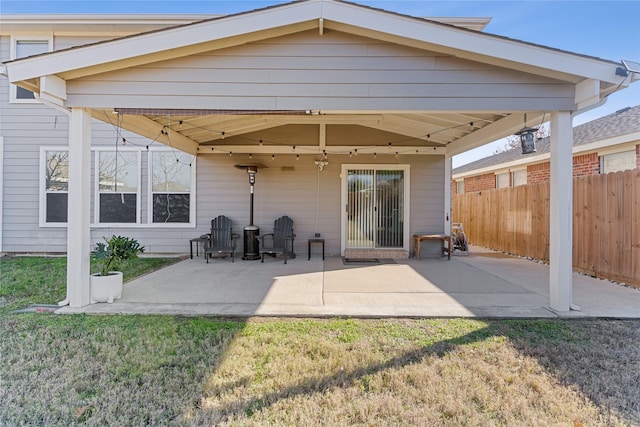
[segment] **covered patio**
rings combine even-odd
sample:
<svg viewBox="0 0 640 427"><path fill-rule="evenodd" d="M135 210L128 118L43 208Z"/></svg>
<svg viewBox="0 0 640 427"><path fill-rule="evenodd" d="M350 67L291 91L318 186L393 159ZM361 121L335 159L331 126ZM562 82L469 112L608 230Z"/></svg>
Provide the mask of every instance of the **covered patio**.
<svg viewBox="0 0 640 427"><path fill-rule="evenodd" d="M574 300L582 310L565 312L548 308L549 290L547 285L550 266L473 246L469 256L453 256L450 261L437 257L401 260L382 260L378 263L348 264L341 257L313 258L299 257L284 264L278 260L259 262L231 262L227 259L220 259L207 264L200 258L189 259L132 281L125 285L123 297L112 304L97 304L76 308L64 307L58 313L213 315L220 316L268 316L447 317L514 318L574 318L583 317L640 318L640 291L613 283L577 274L573 274Z"/></svg>
<svg viewBox="0 0 640 427"><path fill-rule="evenodd" d="M411 236L416 233L451 233L451 157L516 132L531 122L551 121L551 266L540 277L545 289L537 293L517 284L516 291L486 272L487 293L473 293L475 267L460 259L430 271L421 269L432 261L396 260L394 265L375 266L375 273L393 268L389 283L397 283L395 270L405 269L407 292L389 291L371 281L363 292L342 291L353 269L338 267L339 263L296 260L287 271L276 265L260 268L244 263L221 267L214 283L203 262L186 261L161 273L187 276L195 308L205 295L224 314L224 303L246 304L246 313L277 314L281 305L268 303L282 294L292 303L281 314L303 314L305 307L316 307L319 314L347 314L346 306L358 307L352 314L366 314L367 306L386 305L385 314L417 315L422 311L409 303L421 301L441 315L487 314L472 302L486 300L486 307L535 307L541 313L567 312L581 304L573 295L571 232L572 115L599 105L610 94L629 85L633 79L619 74L620 64L484 33L467 28L334 0L306 0L7 62L6 71L11 82L38 94L39 100L69 113L69 189L67 303L74 309L92 310L88 285L92 202L92 119L102 120L194 156L199 163L188 225L164 234L152 221L124 230L131 234L175 241L207 232L210 219L222 213L246 226L246 181L228 173L236 163L261 162L271 165L260 177L259 220L263 226L282 214L296 216L296 231L305 238L313 234L321 221L330 254L363 247L349 238L349 174L365 170L364 176L402 183L388 192L398 196L386 218L388 226L379 221L366 250L387 252L390 245L375 237L382 228L394 229L394 251L408 256ZM138 300L150 304L169 304L155 288L165 279L142 286ZM252 285L228 301L214 299L243 289L241 283ZM375 184L358 190L363 199L377 191ZM365 215L378 216L377 206L369 204ZM309 291L293 297L302 287L299 283L309 283ZM440 270L442 284L428 276ZM321 162L325 167L322 178L314 169ZM361 268L356 277L366 276L369 267ZM136 304L125 299L112 307ZM231 281L245 275L252 280Z"/></svg>

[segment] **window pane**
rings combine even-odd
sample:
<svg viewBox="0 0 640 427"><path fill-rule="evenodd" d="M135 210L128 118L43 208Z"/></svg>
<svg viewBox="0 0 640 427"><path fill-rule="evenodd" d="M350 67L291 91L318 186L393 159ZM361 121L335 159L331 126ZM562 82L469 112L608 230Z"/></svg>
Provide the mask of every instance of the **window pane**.
<svg viewBox="0 0 640 427"><path fill-rule="evenodd" d="M636 167L636 161L635 150L630 150L632 151L628 151L606 155L602 156L602 173L608 173L633 169Z"/></svg>
<svg viewBox="0 0 640 427"><path fill-rule="evenodd" d="M464 182L462 179L461 181L457 181L457 194L463 194L464 192Z"/></svg>
<svg viewBox="0 0 640 427"><path fill-rule="evenodd" d="M403 214L404 202L403 198L404 192L404 176L403 171L389 171L376 171L376 192L377 212L378 216L377 221L377 247L386 247L401 248L403 245L403 226L404 212Z"/></svg>
<svg viewBox="0 0 640 427"><path fill-rule="evenodd" d="M138 164L138 154L134 152L99 152L99 191L128 192L137 192L139 171Z"/></svg>
<svg viewBox="0 0 640 427"><path fill-rule="evenodd" d="M16 41L16 58L21 58L34 55L43 53L48 52L48 41ZM16 99L35 99L33 92L20 87L16 87Z"/></svg>
<svg viewBox="0 0 640 427"><path fill-rule="evenodd" d="M46 187L46 191L68 191L68 151L48 151L46 154L45 176L46 181L45 185Z"/></svg>
<svg viewBox="0 0 640 427"><path fill-rule="evenodd" d="M48 45L49 45L47 40L27 40L29 41L21 40L16 41L16 58L22 58L30 56L48 52Z"/></svg>
<svg viewBox="0 0 640 427"><path fill-rule="evenodd" d="M162 193L158 194L153 194L153 223L189 223L190 219L190 194L173 194Z"/></svg>
<svg viewBox="0 0 640 427"><path fill-rule="evenodd" d="M509 187L509 173L502 173L497 175L496 176L496 187L498 188L502 188Z"/></svg>
<svg viewBox="0 0 640 427"><path fill-rule="evenodd" d="M516 171L512 172L512 178L513 186L527 185L527 171L525 170L518 170L520 171Z"/></svg>
<svg viewBox="0 0 640 427"><path fill-rule="evenodd" d="M16 87L16 98L19 99L35 99L35 97L34 93L28 90L21 87Z"/></svg>
<svg viewBox="0 0 640 427"><path fill-rule="evenodd" d="M136 194L112 193L100 193L100 208L99 221L102 223L136 223L137 218L136 213L137 213Z"/></svg>
<svg viewBox="0 0 640 427"><path fill-rule="evenodd" d="M46 193L46 222L64 223L67 222L67 211L68 193Z"/></svg>
<svg viewBox="0 0 640 427"><path fill-rule="evenodd" d="M152 153L152 165L153 169L152 176L152 191L157 192L190 192L191 188L191 164L193 156L185 153L170 151L172 152L156 152Z"/></svg>

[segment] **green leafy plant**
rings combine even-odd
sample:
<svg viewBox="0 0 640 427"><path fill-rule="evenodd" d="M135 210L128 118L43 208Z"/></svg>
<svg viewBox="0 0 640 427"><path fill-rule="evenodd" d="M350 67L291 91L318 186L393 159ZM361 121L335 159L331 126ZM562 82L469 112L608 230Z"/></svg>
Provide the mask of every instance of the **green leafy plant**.
<svg viewBox="0 0 640 427"><path fill-rule="evenodd" d="M137 240L122 236L112 236L110 239L104 238L106 243L102 242L97 243L95 248L91 254L97 265L99 275L104 276L108 275L111 270L118 269L125 260L137 258L139 253L143 253L145 248L139 244Z"/></svg>

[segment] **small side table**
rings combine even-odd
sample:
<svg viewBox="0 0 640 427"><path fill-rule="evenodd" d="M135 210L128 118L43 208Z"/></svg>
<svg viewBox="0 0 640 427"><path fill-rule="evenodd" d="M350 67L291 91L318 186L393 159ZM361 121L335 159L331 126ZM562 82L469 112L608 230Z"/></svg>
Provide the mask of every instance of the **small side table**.
<svg viewBox="0 0 640 427"><path fill-rule="evenodd" d="M309 238L308 241L308 260L310 260L311 252L311 244L314 243L321 243L322 245L322 260L326 259L325 258L325 242L324 238Z"/></svg>
<svg viewBox="0 0 640 427"><path fill-rule="evenodd" d="M208 235L202 235L199 237L190 239L190 258L193 259L193 244L196 243L196 256L199 256L199 247L201 243L203 247L203 254L204 252L205 245L208 241Z"/></svg>

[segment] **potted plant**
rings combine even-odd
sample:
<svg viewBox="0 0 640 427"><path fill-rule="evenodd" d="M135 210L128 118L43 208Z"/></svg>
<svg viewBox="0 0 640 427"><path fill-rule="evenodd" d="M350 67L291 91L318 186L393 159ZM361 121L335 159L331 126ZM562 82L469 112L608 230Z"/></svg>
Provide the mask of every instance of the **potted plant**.
<svg viewBox="0 0 640 427"><path fill-rule="evenodd" d="M144 252L144 247L139 244L137 240L122 236L112 236L110 239L104 238L105 242L99 242L91 253L92 257L96 264L98 272L91 275L91 303L104 302L112 303L114 299L120 298L122 294L123 282L122 272L117 271L125 260L137 258L138 254Z"/></svg>

